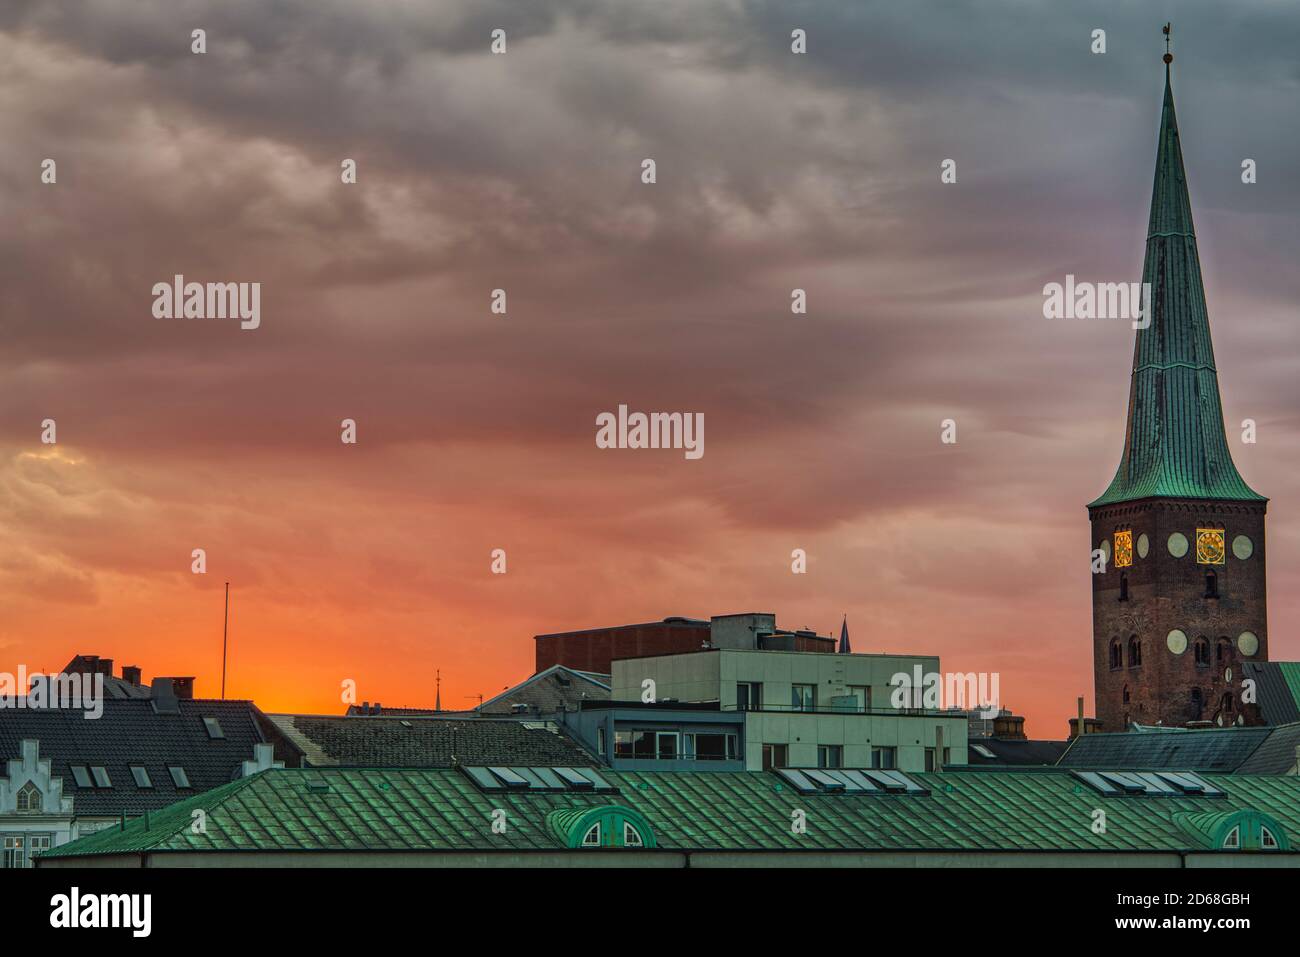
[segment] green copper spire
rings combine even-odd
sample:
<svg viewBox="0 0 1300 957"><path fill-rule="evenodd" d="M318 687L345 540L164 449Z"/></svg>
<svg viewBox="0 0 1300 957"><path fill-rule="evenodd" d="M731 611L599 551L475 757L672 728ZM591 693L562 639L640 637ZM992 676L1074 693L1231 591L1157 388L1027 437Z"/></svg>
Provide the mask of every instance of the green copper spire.
<svg viewBox="0 0 1300 957"><path fill-rule="evenodd" d="M1088 507L1151 497L1265 501L1239 475L1230 456L1225 431L1196 242L1170 82L1167 53L1164 97L1142 282L1151 284L1150 326L1137 330L1124 450L1119 468L1107 491Z"/></svg>

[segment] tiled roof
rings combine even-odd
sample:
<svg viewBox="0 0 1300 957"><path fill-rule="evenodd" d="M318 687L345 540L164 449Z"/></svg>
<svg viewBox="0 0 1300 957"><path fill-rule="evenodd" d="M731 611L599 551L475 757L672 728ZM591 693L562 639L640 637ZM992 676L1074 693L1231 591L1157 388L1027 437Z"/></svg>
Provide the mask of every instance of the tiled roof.
<svg viewBox="0 0 1300 957"><path fill-rule="evenodd" d="M648 821L660 849L695 850L892 850L1159 851L1198 850L1204 847L1173 818L1177 815L1253 808L1271 814L1287 832L1292 845L1300 844L1300 777L1213 776L1224 797L1102 797L1067 772L1052 769L910 775L929 791L927 795L799 794L771 772L599 772L620 790L610 794L482 792L461 771L436 769L286 769L263 772L180 804L145 821L138 820L54 849L51 856L159 851L403 851L554 850L563 846L546 819L554 811L610 804L628 806ZM1113 810L1102 835L1092 830L1093 812L1101 803ZM207 811L205 833L193 833L190 811L201 806ZM806 833L792 834L791 822L793 811L806 813ZM506 811L505 832L493 833L493 811Z"/></svg>
<svg viewBox="0 0 1300 957"><path fill-rule="evenodd" d="M1257 701L1263 719L1270 725L1281 725L1300 721L1300 662L1243 662L1244 677L1255 680Z"/></svg>
<svg viewBox="0 0 1300 957"><path fill-rule="evenodd" d="M1265 740L1236 769L1237 774L1292 774L1297 764L1297 746L1300 746L1300 722L1273 728Z"/></svg>
<svg viewBox="0 0 1300 957"><path fill-rule="evenodd" d="M254 746L266 740L256 722L260 713L250 701L191 699L178 701L179 714L156 713L152 701L104 699L102 716L87 720L81 710L13 709L0 710L0 774L7 773L4 763L21 756L21 741L31 739L40 741L39 758L52 760L52 773L63 779L63 794L75 796L74 812L80 817L137 814L167 806L197 791L204 791L228 783L241 770L243 761L254 759ZM102 766L108 771L110 788L82 788L77 786L69 765ZM177 789L168 770L172 765L184 768L192 789ZM137 788L129 767L143 765L154 787ZM224 738L210 739L203 717L218 719Z"/></svg>
<svg viewBox="0 0 1300 957"><path fill-rule="evenodd" d="M1273 729L1265 727L1236 727L1207 729L1163 729L1158 731L1090 734L1076 738L1058 762L1062 768L1161 769L1189 768L1233 773L1267 739Z"/></svg>
<svg viewBox="0 0 1300 957"><path fill-rule="evenodd" d="M1008 766L1048 766L1055 765L1069 745L1068 741L1056 741L986 738L971 738L968 743L968 765ZM976 745L993 752L993 759L979 753Z"/></svg>
<svg viewBox="0 0 1300 957"><path fill-rule="evenodd" d="M515 704L528 705L532 714L554 714L558 712L578 710L585 700L608 700L610 696L610 676L579 671L563 665L555 665L532 676L519 684L484 702L479 710L484 714L510 714Z"/></svg>
<svg viewBox="0 0 1300 957"><path fill-rule="evenodd" d="M307 761L314 766L449 768L458 764L524 766L591 766L596 763L593 756L551 722L485 718L461 719L413 716L407 719L372 716L343 717L277 714L268 716L283 733L303 750Z"/></svg>
<svg viewBox="0 0 1300 957"><path fill-rule="evenodd" d="M1090 507L1149 497L1203 498L1262 502L1266 500L1247 485L1234 466L1226 437L1202 277L1168 68L1166 78L1142 282L1150 283L1149 327L1137 330L1125 443L1120 464L1110 486Z"/></svg>

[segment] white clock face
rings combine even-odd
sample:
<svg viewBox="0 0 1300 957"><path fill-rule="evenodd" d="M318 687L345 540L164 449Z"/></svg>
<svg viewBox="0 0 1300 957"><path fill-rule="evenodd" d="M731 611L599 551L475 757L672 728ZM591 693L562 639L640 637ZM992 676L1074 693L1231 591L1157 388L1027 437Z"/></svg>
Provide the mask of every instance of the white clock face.
<svg viewBox="0 0 1300 957"><path fill-rule="evenodd" d="M1181 558L1187 554L1189 547L1189 543L1187 537L1179 532L1174 532L1169 536L1168 543L1168 549L1171 555L1176 558Z"/></svg>
<svg viewBox="0 0 1300 957"><path fill-rule="evenodd" d="M1253 632L1246 631L1239 635L1237 641L1237 646L1240 653L1244 656L1250 657L1255 655L1259 648L1259 642L1257 637Z"/></svg>
<svg viewBox="0 0 1300 957"><path fill-rule="evenodd" d="M1237 535L1232 542L1232 550L1235 557L1243 561L1249 559L1253 553L1253 543L1250 538L1244 535Z"/></svg>
<svg viewBox="0 0 1300 957"><path fill-rule="evenodd" d="M1102 553L1106 562L1109 563L1111 556L1111 546L1109 538L1102 540L1099 546L1099 549Z"/></svg>
<svg viewBox="0 0 1300 957"><path fill-rule="evenodd" d="M1170 651L1176 655L1180 655L1185 652L1188 644L1187 638L1184 632L1177 629L1170 631L1167 637L1167 645Z"/></svg>
<svg viewBox="0 0 1300 957"><path fill-rule="evenodd" d="M1139 558L1145 559L1148 555L1150 544L1149 537L1144 533L1138 536L1136 548Z"/></svg>

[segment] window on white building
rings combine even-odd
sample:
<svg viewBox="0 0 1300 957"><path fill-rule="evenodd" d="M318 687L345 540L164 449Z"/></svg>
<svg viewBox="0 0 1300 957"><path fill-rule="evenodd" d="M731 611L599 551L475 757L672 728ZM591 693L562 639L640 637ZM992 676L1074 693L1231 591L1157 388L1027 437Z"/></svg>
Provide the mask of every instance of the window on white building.
<svg viewBox="0 0 1300 957"><path fill-rule="evenodd" d="M816 689L814 684L792 684L792 709L798 711L811 711L815 710Z"/></svg>
<svg viewBox="0 0 1300 957"><path fill-rule="evenodd" d="M0 861L0 866L7 868L24 868L29 867L26 850L26 835L3 835L3 857Z"/></svg>
<svg viewBox="0 0 1300 957"><path fill-rule="evenodd" d="M818 746L818 767L834 769L841 768L843 764L842 753L842 746L838 745L826 745L824 746Z"/></svg>
<svg viewBox="0 0 1300 957"><path fill-rule="evenodd" d="M29 782L21 788L16 796L16 812L21 813L39 813L42 809L42 793L33 782Z"/></svg>
<svg viewBox="0 0 1300 957"><path fill-rule="evenodd" d="M896 747L873 747L871 756L872 760L871 767L877 769L894 769L896 766Z"/></svg>

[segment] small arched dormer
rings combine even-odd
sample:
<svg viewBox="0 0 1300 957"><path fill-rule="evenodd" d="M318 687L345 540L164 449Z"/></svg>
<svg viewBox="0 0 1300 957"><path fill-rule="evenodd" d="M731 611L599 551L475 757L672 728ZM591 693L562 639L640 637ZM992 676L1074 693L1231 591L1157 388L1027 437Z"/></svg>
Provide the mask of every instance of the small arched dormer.
<svg viewBox="0 0 1300 957"><path fill-rule="evenodd" d="M1179 813L1173 816L1174 823L1208 849L1228 851L1290 851L1289 837L1278 821L1269 814L1248 808L1216 812Z"/></svg>
<svg viewBox="0 0 1300 957"><path fill-rule="evenodd" d="M624 805L612 804L565 808L550 812L546 818L548 829L563 846L576 849L607 848L653 848L657 846L655 834L648 820L637 811Z"/></svg>

